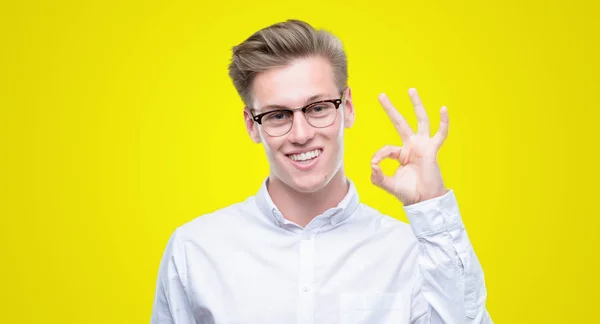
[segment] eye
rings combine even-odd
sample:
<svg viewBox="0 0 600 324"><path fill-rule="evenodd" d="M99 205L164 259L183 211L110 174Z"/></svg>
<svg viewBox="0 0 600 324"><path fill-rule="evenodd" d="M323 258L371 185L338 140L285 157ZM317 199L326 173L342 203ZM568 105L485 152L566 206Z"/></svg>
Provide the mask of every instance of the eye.
<svg viewBox="0 0 600 324"><path fill-rule="evenodd" d="M323 103L319 103L312 106L307 109L307 114L314 117L330 114L329 113L335 109L334 104L327 102Z"/></svg>
<svg viewBox="0 0 600 324"><path fill-rule="evenodd" d="M275 113L277 114L272 114L270 117L270 119L276 120L280 120L285 118L285 114L281 113Z"/></svg>
<svg viewBox="0 0 600 324"><path fill-rule="evenodd" d="M290 113L286 111L274 111L264 116L265 121L270 122L283 122L287 121L290 117Z"/></svg>

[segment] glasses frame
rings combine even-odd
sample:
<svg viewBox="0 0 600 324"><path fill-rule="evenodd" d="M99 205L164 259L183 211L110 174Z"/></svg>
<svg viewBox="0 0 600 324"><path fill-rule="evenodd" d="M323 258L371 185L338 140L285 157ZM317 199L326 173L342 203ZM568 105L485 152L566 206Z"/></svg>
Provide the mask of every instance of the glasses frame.
<svg viewBox="0 0 600 324"><path fill-rule="evenodd" d="M302 107L296 108L283 108L271 110L257 115L255 115L250 108L250 112L254 121L261 125L262 125L262 118L266 115L275 112L290 112L292 117L292 123L289 130L282 134L274 137L282 136L288 133L292 129L293 125L295 112L299 110L302 111L304 118L306 119L310 126L317 128L325 128L330 126L334 123L337 118L337 111L343 102L344 97L345 93L345 88L342 92L340 99L332 99L322 100L310 103ZM311 124L306 115L306 110L312 106L316 105L321 103L333 103L335 107L336 111L336 118L333 119L332 123L326 126L318 127Z"/></svg>

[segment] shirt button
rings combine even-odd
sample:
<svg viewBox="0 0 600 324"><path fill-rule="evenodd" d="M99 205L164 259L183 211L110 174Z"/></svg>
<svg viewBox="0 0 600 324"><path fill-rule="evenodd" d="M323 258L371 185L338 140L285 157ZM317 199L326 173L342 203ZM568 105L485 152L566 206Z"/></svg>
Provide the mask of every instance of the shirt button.
<svg viewBox="0 0 600 324"><path fill-rule="evenodd" d="M310 286L308 285L304 285L302 288L303 291L306 292L310 291Z"/></svg>

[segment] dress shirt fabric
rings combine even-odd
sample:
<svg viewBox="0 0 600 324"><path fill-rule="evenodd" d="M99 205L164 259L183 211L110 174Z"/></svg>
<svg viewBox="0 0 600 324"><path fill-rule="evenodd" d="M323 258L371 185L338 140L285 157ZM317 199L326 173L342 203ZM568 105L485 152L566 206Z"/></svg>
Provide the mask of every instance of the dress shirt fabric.
<svg viewBox="0 0 600 324"><path fill-rule="evenodd" d="M312 219L304 228L284 218L272 201L267 190L267 177L256 194L243 201L198 217L178 227L171 235L160 263L150 324L269 323L326 324L493 323L485 307L487 295L483 271L466 232L453 189L439 197L403 207L409 224L383 214L361 202L354 183L347 178L349 189L341 203Z"/></svg>

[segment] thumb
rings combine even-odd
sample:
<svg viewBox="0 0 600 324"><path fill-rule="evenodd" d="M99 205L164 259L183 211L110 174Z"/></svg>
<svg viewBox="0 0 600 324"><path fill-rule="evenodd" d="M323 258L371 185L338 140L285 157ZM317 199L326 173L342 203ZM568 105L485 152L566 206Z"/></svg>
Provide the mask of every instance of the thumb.
<svg viewBox="0 0 600 324"><path fill-rule="evenodd" d="M372 163L371 181L373 184L389 193L393 194L394 192L394 188L393 179L390 177L385 175L379 165L373 164Z"/></svg>

